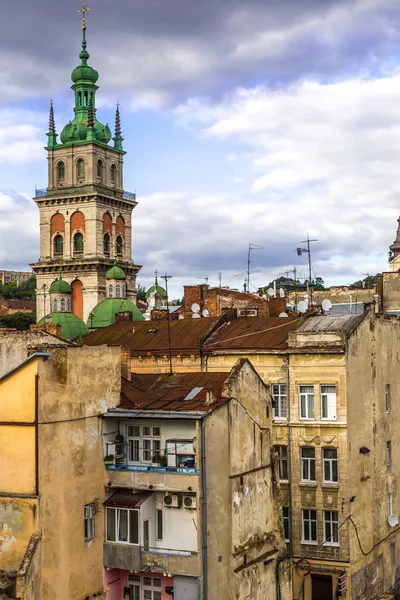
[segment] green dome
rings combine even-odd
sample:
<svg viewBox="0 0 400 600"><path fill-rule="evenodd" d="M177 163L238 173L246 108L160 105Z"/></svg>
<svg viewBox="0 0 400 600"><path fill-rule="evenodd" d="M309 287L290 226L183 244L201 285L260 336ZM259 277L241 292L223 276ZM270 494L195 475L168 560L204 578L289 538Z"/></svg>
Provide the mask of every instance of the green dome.
<svg viewBox="0 0 400 600"><path fill-rule="evenodd" d="M54 280L51 285L49 289L49 293L56 293L71 294L72 292L70 285L65 281L62 279L62 275L60 271L60 273L58 279Z"/></svg>
<svg viewBox="0 0 400 600"><path fill-rule="evenodd" d="M99 73L95 69L91 67L86 63L89 58L89 54L87 50L86 35L86 29L83 30L82 50L80 53L79 57L81 60L81 64L74 69L71 75L71 78L74 84L84 82L95 84L99 77Z"/></svg>
<svg viewBox="0 0 400 600"><path fill-rule="evenodd" d="M156 275L155 281L155 285L154 285L147 290L146 294L146 298L147 298L154 292L155 292L162 298L167 298L167 294L165 289L158 285L158 280Z"/></svg>
<svg viewBox="0 0 400 600"><path fill-rule="evenodd" d="M115 260L113 267L107 271L106 275L106 279L109 280L109 279L124 280L126 279L126 276L124 272L118 265L117 261Z"/></svg>
<svg viewBox="0 0 400 600"><path fill-rule="evenodd" d="M88 333L88 330L85 324L80 318L69 312L54 312L47 315L40 320L38 324L44 324L50 320L52 324L59 325L61 326L61 334L65 339L72 340Z"/></svg>
<svg viewBox="0 0 400 600"><path fill-rule="evenodd" d="M129 300L118 298L109 298L100 302L93 310L89 316L87 323L89 329L101 328L112 324L116 322L116 315L121 312L131 312L134 321L145 320L142 314L135 304Z"/></svg>
<svg viewBox="0 0 400 600"><path fill-rule="evenodd" d="M64 126L60 138L63 144L80 141L85 141L87 138L88 114L86 110L86 114L80 114L75 117L73 121ZM94 122L94 136L97 141L107 144L111 140L112 134L108 125L102 125L95 117Z"/></svg>

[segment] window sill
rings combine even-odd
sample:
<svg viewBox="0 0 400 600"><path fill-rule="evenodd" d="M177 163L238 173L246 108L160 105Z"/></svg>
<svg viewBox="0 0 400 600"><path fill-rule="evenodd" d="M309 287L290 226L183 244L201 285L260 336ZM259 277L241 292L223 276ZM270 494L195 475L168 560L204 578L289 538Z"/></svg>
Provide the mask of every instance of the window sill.
<svg viewBox="0 0 400 600"><path fill-rule="evenodd" d="M299 484L300 487L311 487L316 488L317 486L317 482L315 481L300 481Z"/></svg>
<svg viewBox="0 0 400 600"><path fill-rule="evenodd" d="M302 540L301 543L302 545L317 546L318 544L318 542L316 541L308 541Z"/></svg>
<svg viewBox="0 0 400 600"><path fill-rule="evenodd" d="M301 417L300 415L299 419L302 421L315 421L315 417Z"/></svg>
<svg viewBox="0 0 400 600"><path fill-rule="evenodd" d="M327 482L323 481L321 484L321 487L327 488L331 488L336 489L339 487L339 483L337 482Z"/></svg>
<svg viewBox="0 0 400 600"><path fill-rule="evenodd" d="M322 547L325 548L331 547L335 548L339 548L340 547L339 543L331 543L327 542L323 544Z"/></svg>

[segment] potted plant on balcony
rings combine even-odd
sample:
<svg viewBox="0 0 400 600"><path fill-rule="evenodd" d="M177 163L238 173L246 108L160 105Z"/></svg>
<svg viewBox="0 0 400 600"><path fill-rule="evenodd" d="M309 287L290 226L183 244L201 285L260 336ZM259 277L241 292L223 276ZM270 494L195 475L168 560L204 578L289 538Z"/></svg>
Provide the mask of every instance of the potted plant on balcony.
<svg viewBox="0 0 400 600"><path fill-rule="evenodd" d="M110 465L114 464L114 462L115 458L113 454L109 454L104 457L104 462L106 465Z"/></svg>
<svg viewBox="0 0 400 600"><path fill-rule="evenodd" d="M168 466L167 465L167 458L165 452L164 454L156 453L158 454L154 454L152 458L152 463L157 466L164 467Z"/></svg>

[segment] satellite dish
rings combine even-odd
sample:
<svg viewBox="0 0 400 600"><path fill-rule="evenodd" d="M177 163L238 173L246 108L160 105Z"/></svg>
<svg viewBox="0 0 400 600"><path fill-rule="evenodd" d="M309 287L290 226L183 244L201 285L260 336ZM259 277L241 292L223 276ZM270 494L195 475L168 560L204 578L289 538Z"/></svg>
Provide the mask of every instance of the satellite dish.
<svg viewBox="0 0 400 600"><path fill-rule="evenodd" d="M287 313L285 312L283 312L279 314L279 317L288 317Z"/></svg>
<svg viewBox="0 0 400 600"><path fill-rule="evenodd" d="M204 309L201 314L202 314L203 317L208 317L210 314L208 310L206 309Z"/></svg>
<svg viewBox="0 0 400 600"><path fill-rule="evenodd" d="M324 299L322 302L322 309L327 312L332 308L332 302L328 299Z"/></svg>
<svg viewBox="0 0 400 600"><path fill-rule="evenodd" d="M201 315L197 313L194 313L192 316L193 319L197 318L201 318Z"/></svg>
<svg viewBox="0 0 400 600"><path fill-rule="evenodd" d="M272 297L273 295L274 297L274 289L272 288L268 288L267 292L268 296Z"/></svg>
<svg viewBox="0 0 400 600"><path fill-rule="evenodd" d="M184 319L184 317L181 313L178 318L180 320Z"/></svg>
<svg viewBox="0 0 400 600"><path fill-rule="evenodd" d="M191 309L193 313L199 313L200 311L200 305L196 303L195 303L191 305Z"/></svg>
<svg viewBox="0 0 400 600"><path fill-rule="evenodd" d="M391 527L396 527L399 523L398 517L394 514L390 514L388 518L388 522Z"/></svg>
<svg viewBox="0 0 400 600"><path fill-rule="evenodd" d="M307 302L303 300L304 301L300 301L297 305L297 308L298 312L303 313L304 313L307 311L308 305L307 307Z"/></svg>
<svg viewBox="0 0 400 600"><path fill-rule="evenodd" d="M281 287L279 290L279 294L281 298L284 298L285 294L284 289Z"/></svg>

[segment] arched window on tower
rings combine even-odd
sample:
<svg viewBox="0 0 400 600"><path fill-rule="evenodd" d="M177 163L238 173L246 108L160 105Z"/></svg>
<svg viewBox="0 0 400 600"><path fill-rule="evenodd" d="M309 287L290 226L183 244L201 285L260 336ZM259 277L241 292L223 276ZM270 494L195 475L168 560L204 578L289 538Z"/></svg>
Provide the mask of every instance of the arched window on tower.
<svg viewBox="0 0 400 600"><path fill-rule="evenodd" d="M103 179L103 164L102 160L99 159L97 163L97 178L99 183L102 183Z"/></svg>
<svg viewBox="0 0 400 600"><path fill-rule="evenodd" d="M121 236L119 234L116 239L116 251L117 257L122 258L123 256L123 240Z"/></svg>
<svg viewBox="0 0 400 600"><path fill-rule="evenodd" d="M65 166L64 162L60 161L57 165L57 181L59 182L64 180L65 178Z"/></svg>
<svg viewBox="0 0 400 600"><path fill-rule="evenodd" d="M109 298L112 298L113 296L113 287L110 283L109 288L109 295L108 293Z"/></svg>
<svg viewBox="0 0 400 600"><path fill-rule="evenodd" d="M60 311L62 312L66 312L66 303L65 298L61 298L60 301Z"/></svg>
<svg viewBox="0 0 400 600"><path fill-rule="evenodd" d="M63 256L63 236L59 234L54 237L53 245L54 243L54 258L59 258Z"/></svg>
<svg viewBox="0 0 400 600"><path fill-rule="evenodd" d="M119 284L116 284L116 298L120 298L121 296L121 288Z"/></svg>
<svg viewBox="0 0 400 600"><path fill-rule="evenodd" d="M88 93L86 90L84 93L84 105L87 106L88 106Z"/></svg>
<svg viewBox="0 0 400 600"><path fill-rule="evenodd" d="M80 90L77 94L77 104L78 106L82 106L82 93Z"/></svg>
<svg viewBox="0 0 400 600"><path fill-rule="evenodd" d="M84 249L84 239L82 233L78 232L74 234L73 243L73 251L74 257L79 257L83 255Z"/></svg>
<svg viewBox="0 0 400 600"><path fill-rule="evenodd" d="M111 184L114 185L116 184L117 180L117 168L115 164L112 164L111 167L110 172L111 170Z"/></svg>
<svg viewBox="0 0 400 600"><path fill-rule="evenodd" d="M104 255L109 257L110 255L110 236L108 232L107 231L104 235L103 242Z"/></svg>
<svg viewBox="0 0 400 600"><path fill-rule="evenodd" d="M84 180L85 174L85 163L83 159L79 159L77 162L77 174L78 182Z"/></svg>
<svg viewBox="0 0 400 600"><path fill-rule="evenodd" d="M58 305L57 298L54 298L53 303L53 312L58 312Z"/></svg>

